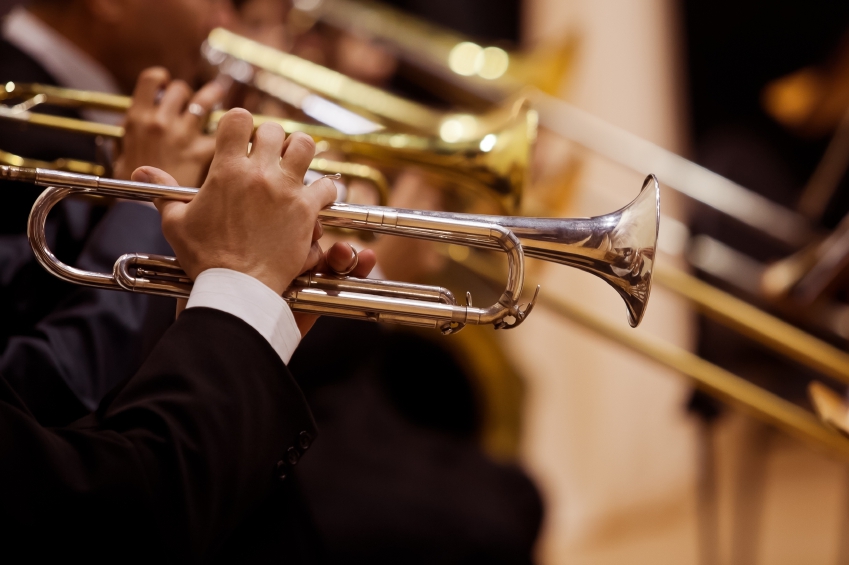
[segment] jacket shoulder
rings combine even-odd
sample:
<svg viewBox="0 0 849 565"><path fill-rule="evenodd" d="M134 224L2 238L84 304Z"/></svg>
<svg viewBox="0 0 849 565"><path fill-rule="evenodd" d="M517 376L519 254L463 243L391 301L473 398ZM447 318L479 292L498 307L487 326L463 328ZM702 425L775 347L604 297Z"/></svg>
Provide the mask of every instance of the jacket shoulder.
<svg viewBox="0 0 849 565"><path fill-rule="evenodd" d="M9 42L5 40L0 39L0 80L4 84L10 81L42 83L43 84L56 84L56 79L34 59Z"/></svg>

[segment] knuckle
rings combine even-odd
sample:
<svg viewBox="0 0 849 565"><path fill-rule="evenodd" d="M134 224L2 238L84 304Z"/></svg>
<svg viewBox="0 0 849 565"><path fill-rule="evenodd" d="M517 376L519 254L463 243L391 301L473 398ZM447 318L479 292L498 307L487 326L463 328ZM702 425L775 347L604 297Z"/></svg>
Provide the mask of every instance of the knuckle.
<svg viewBox="0 0 849 565"><path fill-rule="evenodd" d="M159 135L163 134L168 131L170 122L165 116L155 115L150 118L147 123L147 129L149 133Z"/></svg>
<svg viewBox="0 0 849 565"><path fill-rule="evenodd" d="M279 135L280 133L284 133L281 125L274 122L263 122L258 126L256 131L257 135Z"/></svg>
<svg viewBox="0 0 849 565"><path fill-rule="evenodd" d="M296 147L305 152L314 154L315 150L315 142L312 137L305 133L301 132L294 132L290 139L290 145Z"/></svg>
<svg viewBox="0 0 849 565"><path fill-rule="evenodd" d="M154 82L166 81L170 78L170 74L166 68L158 66L147 68L141 72L139 81Z"/></svg>
<svg viewBox="0 0 849 565"><path fill-rule="evenodd" d="M193 91L188 84L184 80L176 79L170 83L169 87L175 90L181 91L185 93L189 93Z"/></svg>

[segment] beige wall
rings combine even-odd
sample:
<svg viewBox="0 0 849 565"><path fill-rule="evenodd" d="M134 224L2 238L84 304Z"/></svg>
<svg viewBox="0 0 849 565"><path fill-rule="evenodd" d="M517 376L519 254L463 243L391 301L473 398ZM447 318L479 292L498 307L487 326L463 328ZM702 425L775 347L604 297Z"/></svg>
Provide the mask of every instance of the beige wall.
<svg viewBox="0 0 849 565"><path fill-rule="evenodd" d="M689 388L677 376L539 309L519 331L510 335L509 345L529 381L524 458L547 496L547 520L538 553L542 562L690 563L695 561L695 431L682 410ZM663 0L534 0L525 4L526 37L529 45L559 41L578 33L579 46L574 70L564 90L564 97L583 109L677 152L684 148L675 56L674 19L670 14L670 2ZM583 166L577 194L568 214L591 215L609 212L629 202L639 190L643 176L591 155L581 155ZM591 276L560 267L549 267L541 280L543 293L564 293L621 324L626 324L624 306L614 291ZM646 319L638 331L655 333L685 346L691 342L691 322L682 304L656 287ZM559 151L565 154L576 149L565 145Z"/></svg>
<svg viewBox="0 0 849 565"><path fill-rule="evenodd" d="M523 460L542 488L548 512L538 551L540 563L611 564L711 563L700 556L697 496L701 441L696 423L682 410L690 391L687 383L680 377L539 308L520 330L500 337L528 381ZM711 551L717 563L846 563L848 543L840 543L846 536L847 466L733 413L722 421L716 436L719 521ZM561 95L579 107L668 149L687 154L686 113L683 104L677 3L670 0L525 0L525 35L528 46L561 41L574 34L581 38L574 69ZM567 156L578 157L582 166L576 193L564 214L592 215L610 212L634 198L643 177L543 134L539 153L544 156L542 170L551 174ZM615 292L594 277L552 265L526 284L542 283L542 293L558 293L581 302L601 315L625 325L625 309ZM689 348L693 339L692 316L684 303L657 286L646 319L639 329ZM662 192L664 214L682 217L681 204L668 192ZM659 260L679 262L678 258L661 255Z"/></svg>

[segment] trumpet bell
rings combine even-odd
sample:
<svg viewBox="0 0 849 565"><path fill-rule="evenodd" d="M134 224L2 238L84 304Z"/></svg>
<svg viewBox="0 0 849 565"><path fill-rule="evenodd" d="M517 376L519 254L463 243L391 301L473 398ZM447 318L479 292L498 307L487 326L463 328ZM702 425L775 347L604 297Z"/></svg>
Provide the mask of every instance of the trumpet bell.
<svg viewBox="0 0 849 565"><path fill-rule="evenodd" d="M589 218L543 218L462 214L452 214L455 219L467 221L486 221L507 228L519 238L526 256L573 267L600 277L616 290L625 301L630 325L636 327L644 316L649 298L658 237L660 214L660 190L656 177L650 174L644 181L640 194L629 205L607 215ZM476 243L476 247L496 249L488 243ZM423 211L418 213L424 215L435 213Z"/></svg>
<svg viewBox="0 0 849 565"><path fill-rule="evenodd" d="M635 327L642 321L649 300L660 222L660 191L657 178L649 174L643 183L640 194L629 204L621 209L607 215L583 219L538 219L534 228L530 230L522 224L523 218L515 218L501 225L512 230L519 237L527 256L571 266L593 274L603 279L618 292L626 304L630 326Z"/></svg>

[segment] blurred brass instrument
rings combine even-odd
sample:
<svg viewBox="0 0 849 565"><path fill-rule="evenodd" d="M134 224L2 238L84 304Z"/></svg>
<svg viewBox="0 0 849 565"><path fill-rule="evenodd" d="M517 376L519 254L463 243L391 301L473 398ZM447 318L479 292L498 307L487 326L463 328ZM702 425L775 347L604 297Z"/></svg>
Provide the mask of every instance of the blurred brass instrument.
<svg viewBox="0 0 849 565"><path fill-rule="evenodd" d="M814 241L819 235L808 219L682 157L587 113L556 97L553 90L534 88L530 79L520 95L528 98L538 113L541 126L610 160L642 173L650 170L664 181L664 185L703 205L713 208L795 250ZM475 41L370 0L324 0L301 3L301 12L356 35L364 35L388 47L405 62L448 81L455 87L480 95L489 89L484 97L499 104L505 97L504 90L493 80L473 80L452 68L451 52ZM459 114L444 115L421 105L387 93L315 64L261 45L220 29L212 32L207 42L215 51L246 62L263 71L277 74L308 89L321 93L360 113L376 116L397 125L402 124L420 131L432 132ZM483 68L485 57L481 52L475 58L475 68ZM438 95L445 91L436 82L428 82L423 85L439 87ZM455 42L449 50L448 41Z"/></svg>
<svg viewBox="0 0 849 565"><path fill-rule="evenodd" d="M511 52L494 45L481 44L448 29L437 26L387 5L366 0L331 0L305 1L293 2L293 19L319 21L332 27L346 30L355 35L377 39L402 60L406 60L414 53L418 53L412 62L426 68L427 73L451 83L461 82L464 89L485 100L496 102L515 94L527 85L532 85L546 93L557 94L571 65L576 44L573 36L558 45L542 45L529 53Z"/></svg>
<svg viewBox="0 0 849 565"><path fill-rule="evenodd" d="M526 307L519 306L523 283L525 251L597 275L615 288L627 303L629 323L636 327L644 315L650 292L659 217L659 188L656 179L648 176L638 197L628 206L603 217L564 219L527 219L397 209L336 203L319 212L322 223L331 226L384 233L503 251L508 257L507 285L497 303L487 308L474 307L467 292L467 306L458 305L451 292L444 288L406 283L311 274L299 278L283 295L295 311L437 328L446 334L456 332L466 324L493 324L497 329L517 327L530 312L540 288ZM49 272L66 281L93 287L183 297L188 295L192 284L173 257L133 254L119 257L111 274L83 271L60 262L48 247L45 224L49 211L61 200L76 193L143 200L164 198L189 202L199 189L154 185L51 170L0 166L0 179L26 182L47 187L34 204L28 224L28 235L37 259ZM507 227L515 219L520 236Z"/></svg>
<svg viewBox="0 0 849 565"><path fill-rule="evenodd" d="M5 151L0 150L0 165L9 165L21 167L38 168L65 171L98 176L102 176L106 174L106 169L104 166L94 163L72 159L60 158L50 162L22 157Z"/></svg>
<svg viewBox="0 0 849 565"><path fill-rule="evenodd" d="M323 142L347 156L357 156L388 167L403 165L415 166L444 183L474 192L478 196L497 205L501 211L509 212L515 209L522 193L532 145L536 135L536 115L523 100L518 100L512 107L500 112L498 117L501 128L477 137L453 141L407 133L380 132L367 134L349 135L328 127L266 116L254 116L255 126L267 121L279 123L288 133L299 131L309 134L318 142ZM123 127L34 112L30 110L40 105L66 106L125 112L131 103L129 97L32 84L9 83L0 90L0 100L24 100L16 105L0 105L0 118L30 124L103 137L120 139L124 133ZM358 174L362 165L342 164L324 170L329 173ZM212 134L224 111L214 111L209 118L206 130ZM385 181L379 180L377 188L385 198L387 189ZM366 180L383 179L372 170L367 175Z"/></svg>
<svg viewBox="0 0 849 565"><path fill-rule="evenodd" d="M246 84L291 105L298 105L282 92L285 88L280 79L321 95L377 123L377 127L385 127L393 130L420 133L439 138L447 142L479 140L501 127L509 120L509 110L526 98L520 94L500 103L499 107L483 114L443 112L356 80L334 70L243 37L222 28L211 31L203 50L207 60L218 68L221 73L241 83Z"/></svg>
<svg viewBox="0 0 849 565"><path fill-rule="evenodd" d="M821 385L817 387L817 395L812 394L817 415L710 362L683 348L641 331L626 331L571 299L549 293L542 293L538 304L598 335L685 376L700 390L727 403L731 406L827 453L849 460L849 418L837 419L833 414L849 414L849 407L830 390ZM472 260L462 264L483 279L495 283L499 280L492 263L476 259L472 255ZM656 276L661 272L662 262L655 270ZM827 411L822 406L825 402L829 402Z"/></svg>

